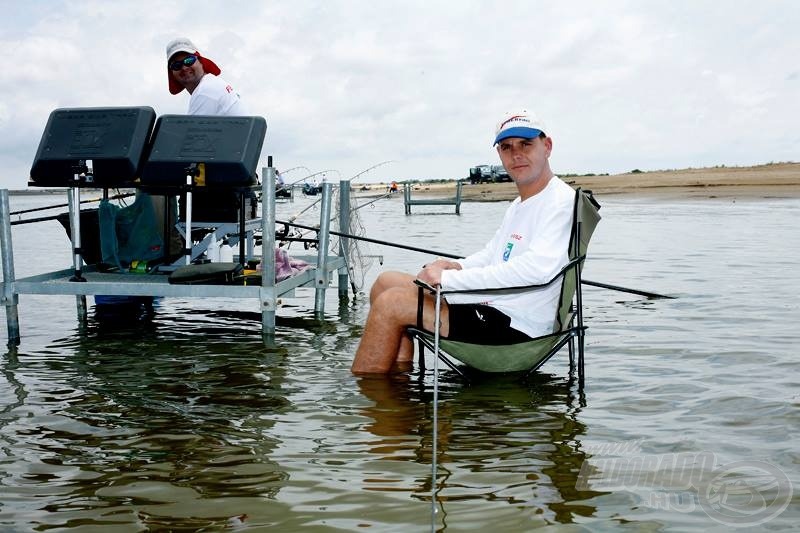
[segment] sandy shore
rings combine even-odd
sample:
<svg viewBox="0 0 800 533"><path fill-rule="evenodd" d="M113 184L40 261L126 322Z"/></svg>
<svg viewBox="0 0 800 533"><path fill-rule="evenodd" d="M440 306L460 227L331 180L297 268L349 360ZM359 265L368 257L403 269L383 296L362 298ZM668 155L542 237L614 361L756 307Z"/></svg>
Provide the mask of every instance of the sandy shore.
<svg viewBox="0 0 800 533"><path fill-rule="evenodd" d="M627 195L650 196L662 198L800 198L800 163L776 163L764 165L743 167L721 167L657 171L591 176L561 176L571 185L588 189L599 195ZM503 183L465 184L462 191L463 201L494 201L513 200L517 195L516 186L510 182ZM456 188L455 181L414 184L413 197L454 197ZM365 198L375 197L387 192L387 183L354 184L355 196ZM32 188L27 190L11 190L11 195L40 194L64 194L64 189L44 189ZM397 196L402 198L402 183ZM366 186L369 190L359 190Z"/></svg>
<svg viewBox="0 0 800 533"><path fill-rule="evenodd" d="M749 167L721 167L633 173L599 176L571 176L562 178L575 187L579 186L602 195L634 194L642 196L718 198L800 198L800 163L778 163ZM464 184L462 198L466 201L493 201L510 200L517 196L514 183L490 183L477 185ZM455 195L455 182L422 183L414 185L413 196L435 196L446 197ZM371 190L357 192L361 196L386 191L386 184L368 184ZM402 185L399 194L402 198Z"/></svg>

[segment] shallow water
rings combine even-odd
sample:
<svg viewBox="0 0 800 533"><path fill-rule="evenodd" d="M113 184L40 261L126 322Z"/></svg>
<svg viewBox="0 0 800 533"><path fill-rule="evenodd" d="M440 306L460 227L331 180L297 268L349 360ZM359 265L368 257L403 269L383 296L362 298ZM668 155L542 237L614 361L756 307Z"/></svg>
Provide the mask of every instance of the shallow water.
<svg viewBox="0 0 800 533"><path fill-rule="evenodd" d="M592 241L586 279L678 296L673 300L652 300L588 286L584 294L588 326L585 387L581 390L569 375L564 352L526 382L517 376L481 377L468 384L444 371L440 387L436 528L454 531L524 531L540 527L571 531L729 531L734 525L753 530L787 530L800 523L799 384L796 358L800 245L793 227L800 212L800 200L659 200L601 197L603 219ZM341 304L331 289L324 317L314 317L312 291L300 291L279 310L277 346L266 347L261 337L257 301L164 299L151 322L110 327L91 317L86 327L76 323L74 297L20 296L21 344L0 360L0 531L423 531L431 528L432 379L430 373L357 380L348 370L368 310L364 295ZM401 200L391 198L360 210L369 236L448 253L468 253L490 237L506 203L466 203L459 217L431 207L405 217ZM18 277L70 265L65 233L55 222L13 227ZM367 276L372 280L382 268L415 270L432 256L371 244L371 252L384 258ZM11 210L62 199L13 197ZM302 210L307 200L279 205L279 219ZM313 209L301 220L314 221Z"/></svg>

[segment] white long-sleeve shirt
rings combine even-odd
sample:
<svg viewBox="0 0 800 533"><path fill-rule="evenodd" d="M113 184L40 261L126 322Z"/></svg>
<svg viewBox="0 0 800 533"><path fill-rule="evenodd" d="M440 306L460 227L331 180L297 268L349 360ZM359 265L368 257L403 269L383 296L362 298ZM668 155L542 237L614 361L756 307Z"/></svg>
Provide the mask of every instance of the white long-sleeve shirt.
<svg viewBox="0 0 800 533"><path fill-rule="evenodd" d="M573 189L557 177L553 177L542 191L522 202L518 196L508 208L499 229L483 249L459 261L462 270L446 270L442 272L441 285L443 290L451 290L510 287L546 283L568 262L568 249L575 193ZM555 283L546 289L506 295L478 294L447 294L446 299L450 304L481 303L494 307L510 317L512 327L532 337L552 333L561 284Z"/></svg>
<svg viewBox="0 0 800 533"><path fill-rule="evenodd" d="M243 116L247 114L239 95L228 82L218 76L207 74L202 77L200 82L190 96L188 114L193 115L236 116Z"/></svg>

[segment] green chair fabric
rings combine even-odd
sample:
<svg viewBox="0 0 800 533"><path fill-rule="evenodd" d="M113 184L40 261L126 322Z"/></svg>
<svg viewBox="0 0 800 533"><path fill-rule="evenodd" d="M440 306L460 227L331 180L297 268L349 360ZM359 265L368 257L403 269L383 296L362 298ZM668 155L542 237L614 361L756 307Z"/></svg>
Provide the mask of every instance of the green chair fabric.
<svg viewBox="0 0 800 533"><path fill-rule="evenodd" d="M591 237L600 219L599 204L595 201L590 191L576 189L569 249L569 263L547 283L527 286L497 289L484 289L473 291L441 291L442 296L454 292L489 293L539 290L554 283L561 283L561 294L554 325L553 333L519 343L506 345L483 345L451 340L444 338L439 338L439 351L471 367L484 372L514 372L535 370L569 343L571 368L574 363L574 342L578 338L579 366L579 377L583 378L583 336L585 328L583 324L581 287L581 272ZM409 334L420 341L420 367L424 368L423 346L436 351L433 333L419 328L409 328ZM442 357L443 361L455 368L446 358Z"/></svg>

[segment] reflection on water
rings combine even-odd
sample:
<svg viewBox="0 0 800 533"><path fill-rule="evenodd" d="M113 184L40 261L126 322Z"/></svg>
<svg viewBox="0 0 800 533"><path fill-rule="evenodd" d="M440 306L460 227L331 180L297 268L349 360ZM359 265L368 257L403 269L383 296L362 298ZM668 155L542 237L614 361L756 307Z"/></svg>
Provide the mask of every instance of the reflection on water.
<svg viewBox="0 0 800 533"><path fill-rule="evenodd" d="M16 435L13 447L36 461L15 461L7 471L6 486L48 489L43 493L33 490L46 514L41 521L52 525L103 524L133 520L150 526L174 524L186 526L219 523L231 519L226 500L273 497L287 476L270 458L277 439L269 436L270 420L259 416L263 412L279 413L290 406L282 391L283 366L274 364L282 355L266 350L259 337L242 335L235 340L207 334L200 346L192 336L171 335L161 338L152 326L106 333L103 328L53 342L46 358L21 353L9 354L6 376L25 370L26 382L17 386L39 399L23 405L25 394L19 394L18 406L5 414L3 433ZM108 523L102 516L117 516ZM197 504L202 501L203 510L198 514Z"/></svg>
<svg viewBox="0 0 800 533"><path fill-rule="evenodd" d="M430 372L365 380L348 372L368 309L364 297L341 303L330 290L325 316L313 316L313 293L298 291L298 297L284 299L274 346L261 341L258 302L230 300L208 302L171 298L158 301L152 320L117 323L99 320L92 312L85 328L76 324L74 298L22 296L20 304L22 343L0 359L0 530L149 531L413 531L430 529L431 515L432 385ZM800 287L792 274L800 256L793 226L800 208L798 201L743 202L660 202L608 200L590 252L586 278L680 296L659 302L588 287L584 292L588 326L586 388L580 392L569 375L566 351L526 381L517 376L486 376L466 382L446 370L441 377L438 432L437 527L443 530L519 531L557 525L572 530L728 530L701 508L698 489L664 488L665 474L611 488L581 477L588 463L597 479L613 475L637 481L637 469L607 471L619 443L636 442L635 455L710 454L722 465L751 460L767 461L799 486L796 434L800 424L795 331L786 325L800 321L800 310L793 296ZM489 237L504 204L467 204L461 216L404 215L401 203L389 200L362 211L369 234L448 253L466 253ZM46 256L57 266L69 265L68 253L47 255L49 247L65 245L61 227L34 230L15 226L18 276L40 272ZM374 246L387 268L418 269L428 256ZM800 521L799 499L792 494L785 512L761 526L787 529Z"/></svg>
<svg viewBox="0 0 800 533"><path fill-rule="evenodd" d="M535 375L526 384L521 376L484 376L468 385L460 384L457 374L443 373L440 392L437 499L441 504L442 520L446 522L449 509L468 512L478 501L511 504L516 513L525 508L554 522L573 523L576 516L592 516L594 507L577 502L601 493L576 490L577 476L586 457L580 442L586 427L578 419L584 399L576 389L574 379L563 380L550 375ZM432 404L431 391L418 381L402 376L380 379L362 378L358 383L361 392L375 403L362 411L372 421L364 427L378 438L370 442L370 452L388 459L412 458L426 465L431 464ZM431 481L429 477L413 491L418 499L431 501ZM379 479L368 490L392 490ZM537 499L535 494L554 490L552 498Z"/></svg>

